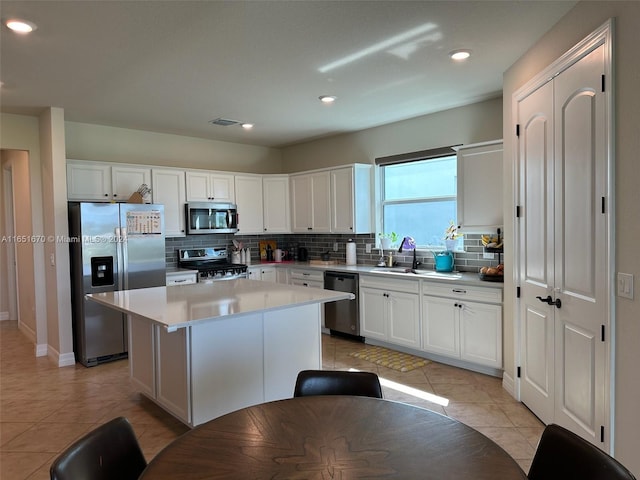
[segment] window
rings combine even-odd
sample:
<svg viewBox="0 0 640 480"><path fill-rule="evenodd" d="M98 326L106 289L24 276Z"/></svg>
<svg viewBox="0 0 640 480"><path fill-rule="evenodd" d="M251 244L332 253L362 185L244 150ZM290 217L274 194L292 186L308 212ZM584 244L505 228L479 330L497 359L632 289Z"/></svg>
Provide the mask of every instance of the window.
<svg viewBox="0 0 640 480"><path fill-rule="evenodd" d="M456 223L457 209L456 203L457 181L457 158L447 146L447 154L431 158L399 162L384 163L384 159L379 159L381 186L382 231L386 233L395 232L401 237L412 236L419 248L441 248L444 244L444 233L452 220Z"/></svg>

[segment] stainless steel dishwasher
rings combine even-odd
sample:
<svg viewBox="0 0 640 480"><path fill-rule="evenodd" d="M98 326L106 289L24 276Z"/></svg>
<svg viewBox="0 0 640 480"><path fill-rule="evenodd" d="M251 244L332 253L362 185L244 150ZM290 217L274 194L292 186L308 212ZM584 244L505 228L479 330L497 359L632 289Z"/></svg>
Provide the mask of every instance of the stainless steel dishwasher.
<svg viewBox="0 0 640 480"><path fill-rule="evenodd" d="M359 277L358 274L333 271L325 271L324 276L324 289L352 293L356 296L351 300L342 300L325 304L325 327L329 329L332 333L341 333L351 335L356 337L360 337L359 307L358 292Z"/></svg>

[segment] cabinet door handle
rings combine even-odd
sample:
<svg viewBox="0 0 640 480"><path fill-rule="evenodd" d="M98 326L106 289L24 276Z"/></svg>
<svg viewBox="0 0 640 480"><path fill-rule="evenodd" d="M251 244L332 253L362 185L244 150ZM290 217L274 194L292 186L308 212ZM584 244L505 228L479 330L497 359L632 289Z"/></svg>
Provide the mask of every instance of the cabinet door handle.
<svg viewBox="0 0 640 480"><path fill-rule="evenodd" d="M468 292L466 290L462 289L452 289L453 293L467 294L466 293Z"/></svg>

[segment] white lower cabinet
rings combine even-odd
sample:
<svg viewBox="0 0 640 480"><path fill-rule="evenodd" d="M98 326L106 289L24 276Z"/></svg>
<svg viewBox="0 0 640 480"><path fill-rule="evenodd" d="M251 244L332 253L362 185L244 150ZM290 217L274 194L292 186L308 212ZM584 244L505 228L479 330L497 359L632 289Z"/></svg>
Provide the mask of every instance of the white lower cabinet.
<svg viewBox="0 0 640 480"><path fill-rule="evenodd" d="M502 369L502 320L501 289L463 286L454 287L425 283L423 285L422 310L422 349L427 352L451 357L489 367Z"/></svg>
<svg viewBox="0 0 640 480"><path fill-rule="evenodd" d="M420 320L419 282L411 280L396 280L382 279L361 275L359 294L361 321L361 336L367 337L385 341L395 344L415 348L420 348Z"/></svg>
<svg viewBox="0 0 640 480"><path fill-rule="evenodd" d="M133 321L129 320L129 334L130 340L129 361L131 378L136 388L181 420L186 423L191 423L190 401L188 393L190 389L189 352L189 329L181 329L172 333L167 333L165 329L142 317L138 317Z"/></svg>
<svg viewBox="0 0 640 480"><path fill-rule="evenodd" d="M276 268L276 282L282 284L289 284L289 280L290 276L288 268Z"/></svg>
<svg viewBox="0 0 640 480"><path fill-rule="evenodd" d="M128 330L130 345L135 345L136 349L129 348L128 356L129 360L130 377L136 389L150 398L156 398L155 357L154 323L142 317L133 320L128 316Z"/></svg>
<svg viewBox="0 0 640 480"><path fill-rule="evenodd" d="M502 368L502 306L490 305L472 302L464 302L460 308L460 338L461 358L468 361L498 368Z"/></svg>
<svg viewBox="0 0 640 480"><path fill-rule="evenodd" d="M277 280L276 273L276 266L249 266L247 270L248 276L249 279L254 280L274 282Z"/></svg>
<svg viewBox="0 0 640 480"><path fill-rule="evenodd" d="M154 326L156 345L157 386L156 395L156 401L175 416L188 423L191 416L190 409L191 405L189 394L191 388L190 381L190 339L191 329L184 328L168 334L166 328Z"/></svg>
<svg viewBox="0 0 640 480"><path fill-rule="evenodd" d="M166 274L166 286L173 286L182 285L193 284L197 283L197 279L198 271L186 271L168 271Z"/></svg>
<svg viewBox="0 0 640 480"><path fill-rule="evenodd" d="M457 307L457 303L449 299L436 297L423 296L422 314L423 316L423 349L429 352L456 357L460 357L459 327L460 323L458 317L459 313Z"/></svg>
<svg viewBox="0 0 640 480"><path fill-rule="evenodd" d="M324 274L322 270L318 270L298 268L292 268L290 271L290 284L299 286L319 288L324 288Z"/></svg>
<svg viewBox="0 0 640 480"><path fill-rule="evenodd" d="M320 331L321 313L319 304L311 304L201 322L172 332L142 317L129 318L129 363L132 382L138 390L180 420L193 427L235 410L264 402L290 398L297 374L300 370L321 368L321 344ZM185 300L184 309L195 307ZM296 342L291 343L289 338L296 338Z"/></svg>

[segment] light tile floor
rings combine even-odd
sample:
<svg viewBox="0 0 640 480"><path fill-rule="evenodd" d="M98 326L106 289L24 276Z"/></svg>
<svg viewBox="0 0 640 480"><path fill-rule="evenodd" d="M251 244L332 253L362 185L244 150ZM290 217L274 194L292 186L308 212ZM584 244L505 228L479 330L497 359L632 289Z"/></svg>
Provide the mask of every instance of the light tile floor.
<svg viewBox="0 0 640 480"><path fill-rule="evenodd" d="M78 365L59 368L46 357L34 357L33 346L17 328L16 322L4 321L0 323L0 480L49 480L49 465L70 443L103 422L119 415L129 417L148 461L166 445L189 429L134 390L128 378L128 362L124 360L88 368ZM374 371L382 378L448 399L448 405L444 406L383 385L384 398L409 403L451 416L478 430L498 443L527 471L544 425L524 407L503 390L500 379L432 362L411 372L403 373L350 357L350 353L363 348L363 344L339 338L323 336L323 367L327 369L354 369Z"/></svg>

